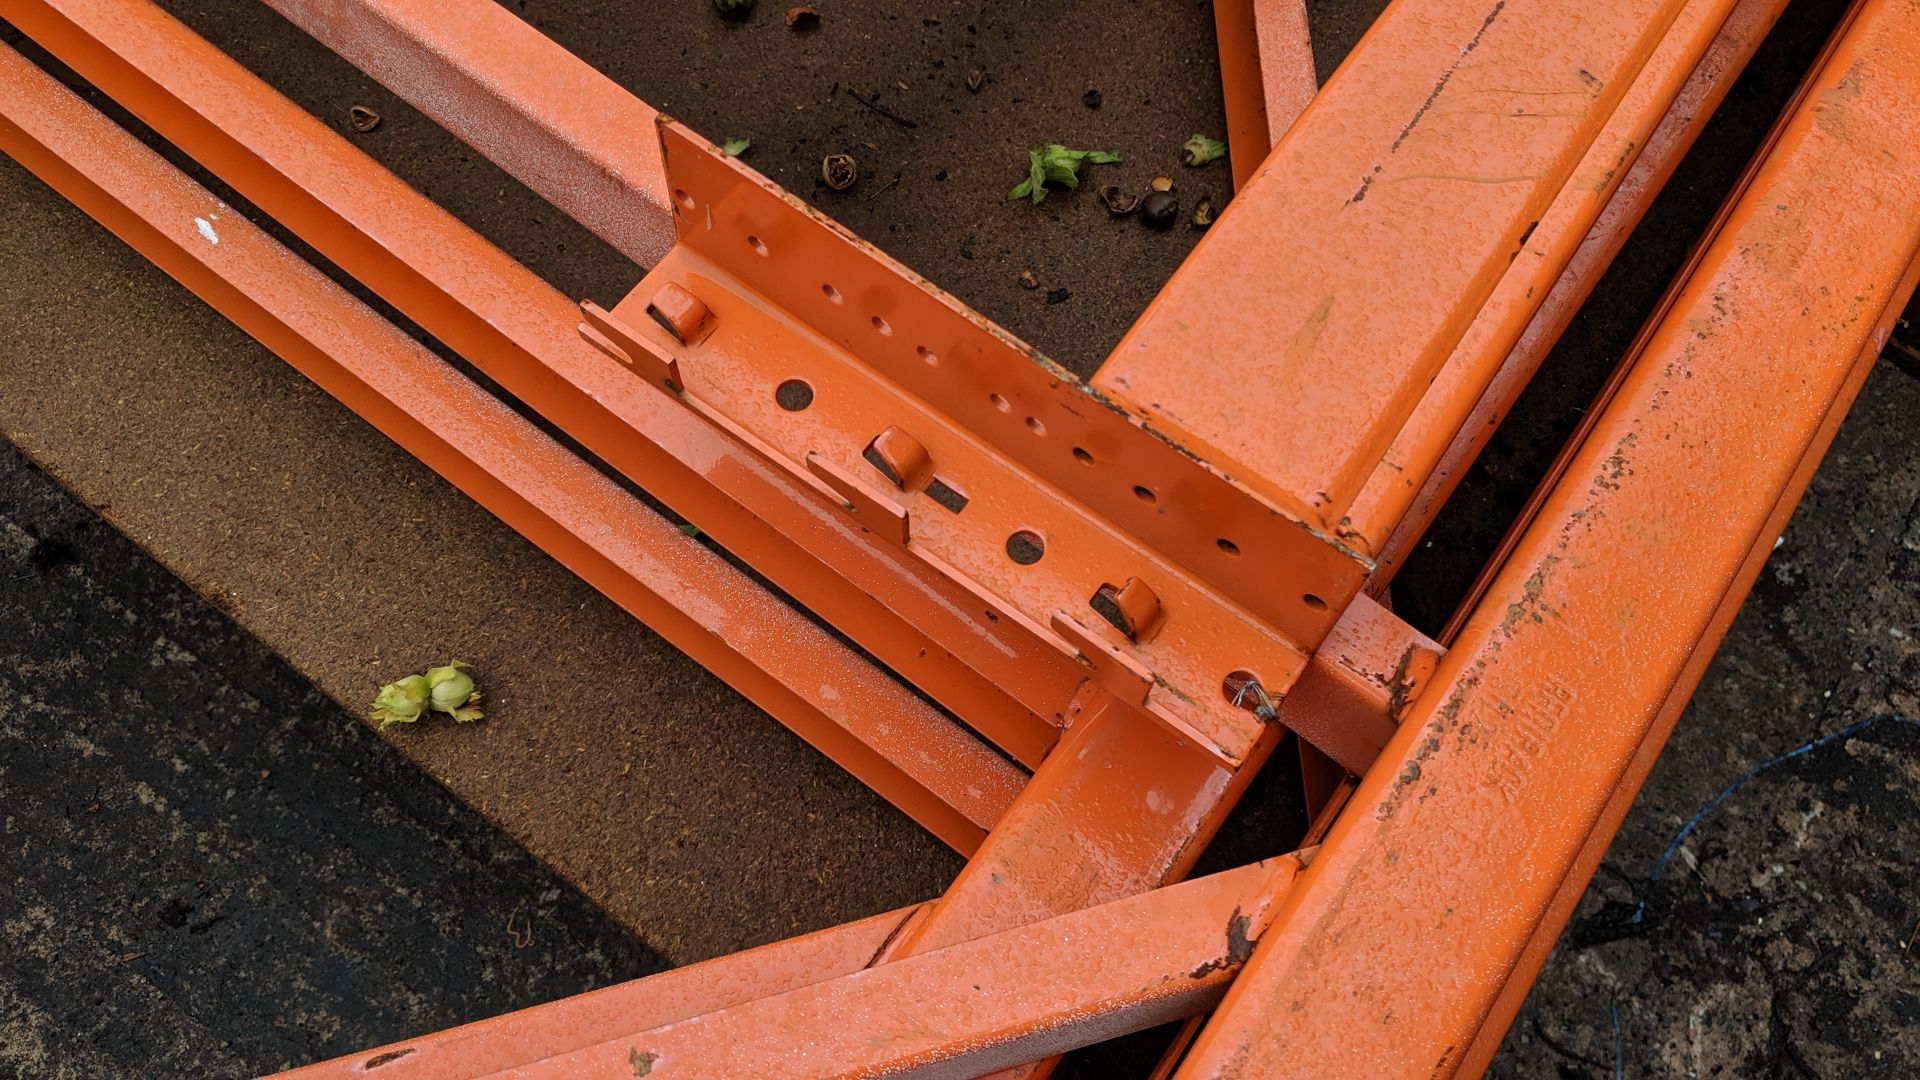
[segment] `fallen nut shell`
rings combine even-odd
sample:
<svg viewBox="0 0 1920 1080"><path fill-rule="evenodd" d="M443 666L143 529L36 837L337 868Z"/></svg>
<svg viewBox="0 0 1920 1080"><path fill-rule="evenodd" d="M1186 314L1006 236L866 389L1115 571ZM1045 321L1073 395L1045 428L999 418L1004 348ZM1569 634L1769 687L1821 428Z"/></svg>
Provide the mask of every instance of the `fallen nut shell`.
<svg viewBox="0 0 1920 1080"><path fill-rule="evenodd" d="M976 68L969 71L966 77L966 85L969 91L977 93L982 87L986 80L986 73L981 69Z"/></svg>
<svg viewBox="0 0 1920 1080"><path fill-rule="evenodd" d="M1107 210L1112 216L1119 217L1133 213L1140 206L1141 197L1118 186L1108 186L1101 191L1101 199Z"/></svg>
<svg viewBox="0 0 1920 1080"><path fill-rule="evenodd" d="M1029 290L1038 288L1039 282L1036 275L1030 270L1022 270L1019 280L1022 287Z"/></svg>
<svg viewBox="0 0 1920 1080"><path fill-rule="evenodd" d="M804 32L817 29L820 24L820 16L814 8L802 5L790 7L786 12L785 21L787 27L799 32Z"/></svg>
<svg viewBox="0 0 1920 1080"><path fill-rule="evenodd" d="M1150 183L1150 187L1153 192L1158 192L1163 193L1171 191L1174 185L1174 181L1171 177L1161 176L1153 179Z"/></svg>
<svg viewBox="0 0 1920 1080"><path fill-rule="evenodd" d="M1192 216L1193 225L1204 228L1210 225L1214 219L1213 209L1211 205L1210 197L1202 197L1195 206Z"/></svg>
<svg viewBox="0 0 1920 1080"><path fill-rule="evenodd" d="M1148 225L1155 228L1164 229L1170 227L1178 215L1179 206L1178 199L1169 192L1157 190L1148 194L1140 203L1140 218Z"/></svg>
<svg viewBox="0 0 1920 1080"><path fill-rule="evenodd" d="M821 171L822 181L833 191L845 191L854 186L858 178L858 164L851 154L838 153L825 156L822 162Z"/></svg>
<svg viewBox="0 0 1920 1080"><path fill-rule="evenodd" d="M348 111L349 122L356 131L363 132L368 132L380 125L381 117L374 110L362 105L351 105Z"/></svg>

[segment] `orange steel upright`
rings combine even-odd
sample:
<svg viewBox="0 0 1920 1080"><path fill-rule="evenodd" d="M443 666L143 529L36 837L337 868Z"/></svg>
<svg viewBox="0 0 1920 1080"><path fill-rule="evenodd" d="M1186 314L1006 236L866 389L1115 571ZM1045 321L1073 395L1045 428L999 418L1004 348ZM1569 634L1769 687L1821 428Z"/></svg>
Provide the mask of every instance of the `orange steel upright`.
<svg viewBox="0 0 1920 1080"><path fill-rule="evenodd" d="M1623 789L1630 795L1660 744L1710 652L1911 293L1920 243L1920 143L1872 133L1911 130L1920 109L1920 11L1904 2L1865 3L1719 224L1713 238L1633 357L1624 382L1600 415L1382 759L1369 773L1180 1071L1187 1076L1313 1075L1402 1075L1485 1066L1503 1031L1486 1023L1513 972L1538 937L1552 940L1592 865L1579 859Z"/></svg>
<svg viewBox="0 0 1920 1080"><path fill-rule="evenodd" d="M1398 0L1318 92L1299 0L1216 3L1237 197L1096 375L1085 382L607 79L490 0L266 0L634 261L634 288L611 309L567 299L147 0L0 0L1 17L511 396L495 397L19 54L0 46L0 147L384 432L970 858L945 895L846 925L297 1070L311 1077L1044 1075L1061 1052L1183 1018L1155 1076L1428 1076L1482 1071L1920 274L1920 10L1892 0L1860 0L1462 612L1438 642L1392 614L1385 586L1775 21L1786 0ZM1184 882L1242 792L1292 735L1314 823L1293 853ZM602 469L638 485L773 587L683 533ZM543 433L537 416L597 460Z"/></svg>
<svg viewBox="0 0 1920 1080"><path fill-rule="evenodd" d="M1305 0L1216 0L1213 4L1222 78L1230 160L1235 189L1243 188L1265 159L1274 142L1285 134L1316 94L1318 88Z"/></svg>

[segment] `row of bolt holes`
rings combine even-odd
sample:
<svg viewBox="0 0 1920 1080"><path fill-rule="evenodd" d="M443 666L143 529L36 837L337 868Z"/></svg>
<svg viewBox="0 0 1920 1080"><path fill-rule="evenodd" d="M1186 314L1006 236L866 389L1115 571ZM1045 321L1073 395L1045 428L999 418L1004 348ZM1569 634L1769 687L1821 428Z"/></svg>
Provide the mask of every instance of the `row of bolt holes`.
<svg viewBox="0 0 1920 1080"><path fill-rule="evenodd" d="M1021 530L1010 537L1007 543L1008 555L1019 565L1030 565L1038 561L1044 553L1044 539L1030 530ZM795 379L782 383L776 392L776 399L787 411L800 411L812 402L812 387L801 380ZM1157 503L1157 494L1145 485L1135 485L1132 489L1134 495L1149 506ZM822 283L821 289L824 296L834 304L844 304L844 295L832 283ZM878 314L870 318L872 328L883 337L892 335L893 330L889 322ZM938 366L939 356L924 345L916 345L916 355L929 366ZM1097 465L1097 459L1083 447L1075 446L1070 450L1076 460L1087 466ZM762 257L770 255L770 249L757 235L747 235L746 240L749 247ZM989 395L989 402L1002 414L1011 413L1011 403L1002 395L996 392ZM1216 538L1216 545L1225 554L1236 557L1240 554L1239 546L1228 538ZM1034 434L1044 436L1047 430L1045 424L1036 417L1028 416L1023 422ZM1325 608L1316 597L1309 596L1304 599L1317 610Z"/></svg>
<svg viewBox="0 0 1920 1080"><path fill-rule="evenodd" d="M1021 529L1010 535L1005 544L1006 553L1014 563L1024 566L1036 564L1045 555L1045 539L1038 533L1029 529ZM801 379L789 379L779 384L775 392L776 403L784 410L795 412L809 408L814 398L814 392L810 384ZM1302 602L1315 611L1324 611L1327 605L1323 599L1310 593L1302 595ZM1241 549L1230 540L1221 537L1215 541L1220 550L1229 555L1238 556ZM1150 489L1137 485L1133 489L1135 495L1148 504L1154 504L1158 499ZM1097 464L1096 460L1085 448L1075 447L1071 450L1076 459L1087 465ZM1008 411L1010 404L998 393L990 395L992 402L1003 412ZM1044 424L1030 416L1025 423L1038 434L1045 434ZM930 363L938 362L933 353L921 346L919 351ZM884 321L875 316L875 324L885 326ZM837 298L838 292L829 293Z"/></svg>
<svg viewBox="0 0 1920 1080"><path fill-rule="evenodd" d="M1222 697L1230 704L1250 712L1257 712L1259 703L1248 691L1249 684L1258 685L1257 677L1245 670L1237 670L1224 677L1221 686ZM1011 534L1006 543L1006 551L1012 561L1020 565L1032 565L1040 560L1045 550L1044 538L1032 530L1023 529ZM811 385L800 379L788 379L776 387L776 402L786 411L802 411L811 405L814 395ZM1157 495L1144 485L1134 485L1135 497L1150 505L1157 502ZM1081 463L1090 466L1098 464L1092 453L1075 445L1071 453ZM1327 605L1322 598L1310 593L1302 596L1302 602L1315 611L1324 611ZM843 295L829 282L820 286L827 299L836 304L844 303ZM883 336L892 336L892 326L876 314L870 319L874 329ZM1237 556L1241 553L1235 542L1219 537L1215 543L1226 555ZM922 345L916 347L916 354L930 366L939 364L938 355ZM758 236L749 235L746 242L760 256L767 256L770 250ZM1010 412L1012 406L1001 394L992 393L989 400L1002 413ZM1026 417L1026 425L1037 435L1045 435L1045 425L1035 417ZM674 196L687 210L694 207L693 199L677 189Z"/></svg>
<svg viewBox="0 0 1920 1080"><path fill-rule="evenodd" d="M1045 554L1045 538L1031 529L1021 529L1010 535L1005 544L1006 555L1017 565L1027 566L1037 563ZM815 396L811 385L800 379L788 379L776 387L775 400L785 411L801 411L810 406ZM1236 670L1223 680L1222 693L1227 700L1243 708L1251 708L1241 690L1253 676ZM1137 498L1149 505L1157 504L1157 494L1144 485L1135 485L1132 490ZM883 337L893 335L891 324L881 316L875 315L869 320L875 331ZM1084 447L1074 446L1071 451L1076 460L1087 466L1097 465L1097 459ZM844 295L830 283L822 283L821 289L824 296L833 304L844 304ZM917 345L915 354L929 366L938 366L939 356L924 345ZM1223 537L1215 539L1217 547L1228 556L1238 556L1241 550L1232 540ZM1011 403L998 392L989 394L989 401L1003 414L1011 412ZM1302 602L1315 611L1324 611L1328 605L1319 596L1309 593L1302 596ZM745 238L750 248L763 257L771 253L765 243L754 234ZM1037 417L1027 416L1024 423L1036 435L1046 435L1046 427Z"/></svg>

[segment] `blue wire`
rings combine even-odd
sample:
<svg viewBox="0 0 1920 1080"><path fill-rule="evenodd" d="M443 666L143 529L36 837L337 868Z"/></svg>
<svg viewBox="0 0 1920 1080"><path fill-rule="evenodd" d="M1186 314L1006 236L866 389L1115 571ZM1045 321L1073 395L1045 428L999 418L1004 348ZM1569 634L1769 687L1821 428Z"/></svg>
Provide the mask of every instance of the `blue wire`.
<svg viewBox="0 0 1920 1080"><path fill-rule="evenodd" d="M1624 1071L1623 1056L1623 1034L1616 1001L1610 1007L1615 1038L1614 1043L1615 1054L1614 1071L1614 1080L1623 1080Z"/></svg>
<svg viewBox="0 0 1920 1080"><path fill-rule="evenodd" d="M1670 862L1687 838L1704 819L1709 814L1742 786L1762 773L1793 759L1803 756L1820 747L1856 734L1884 721L1920 726L1920 722L1900 714L1882 713L1863 719L1839 730L1815 739L1756 766L1735 780L1700 808L1674 837L1663 853L1647 882L1648 892L1661 878ZM1630 922L1637 925L1642 921L1647 903L1644 893Z"/></svg>

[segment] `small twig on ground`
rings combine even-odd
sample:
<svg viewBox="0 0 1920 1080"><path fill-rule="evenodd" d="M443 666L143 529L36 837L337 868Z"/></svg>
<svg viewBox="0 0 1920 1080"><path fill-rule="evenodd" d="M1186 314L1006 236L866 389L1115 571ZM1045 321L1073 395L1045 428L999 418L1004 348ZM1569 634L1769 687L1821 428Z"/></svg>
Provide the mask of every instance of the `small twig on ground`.
<svg viewBox="0 0 1920 1080"><path fill-rule="evenodd" d="M868 201L872 201L880 196L900 183L903 174L898 173L886 184L869 195Z"/></svg>
<svg viewBox="0 0 1920 1080"><path fill-rule="evenodd" d="M510 912L506 924L506 929L516 949L524 949L534 945L534 934L530 915L524 920L523 929L515 927L515 921L524 906L522 901Z"/></svg>
<svg viewBox="0 0 1920 1080"><path fill-rule="evenodd" d="M846 90L856 101L879 114L900 124L910 129L918 128L917 122L893 112L877 102L868 98L850 86Z"/></svg>

